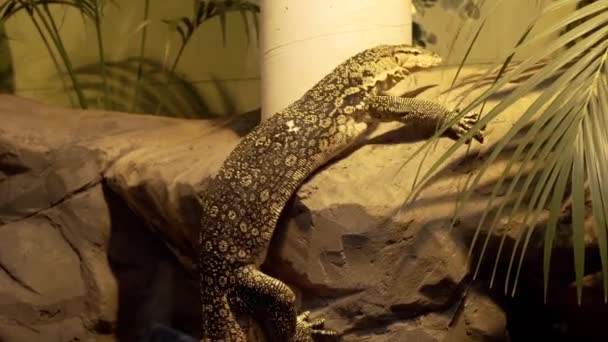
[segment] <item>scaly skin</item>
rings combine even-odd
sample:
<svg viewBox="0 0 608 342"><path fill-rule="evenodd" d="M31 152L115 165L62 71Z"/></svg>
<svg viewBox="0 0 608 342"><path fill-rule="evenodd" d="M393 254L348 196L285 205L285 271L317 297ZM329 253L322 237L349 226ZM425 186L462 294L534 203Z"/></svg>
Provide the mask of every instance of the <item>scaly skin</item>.
<svg viewBox="0 0 608 342"><path fill-rule="evenodd" d="M283 283L255 269L254 261L268 246L281 211L294 192L312 172L358 141L365 132L368 124L384 121L411 122L421 129L433 133L437 126L456 113L430 101L381 95L388 89L412 72L439 64L442 60L434 53L406 45L384 45L368 49L350 58L338 66L294 103L261 123L241 141L224 162L217 175L202 195L203 213L201 221L199 267L201 275L202 322L203 340L246 341L245 332L236 321L233 310L239 309L260 318L270 341L312 341L312 335L334 334L322 328L323 320L308 322L308 313L297 316L294 293ZM468 130L477 118L471 113L449 130L446 135L456 138ZM482 134L474 136L482 142Z"/></svg>

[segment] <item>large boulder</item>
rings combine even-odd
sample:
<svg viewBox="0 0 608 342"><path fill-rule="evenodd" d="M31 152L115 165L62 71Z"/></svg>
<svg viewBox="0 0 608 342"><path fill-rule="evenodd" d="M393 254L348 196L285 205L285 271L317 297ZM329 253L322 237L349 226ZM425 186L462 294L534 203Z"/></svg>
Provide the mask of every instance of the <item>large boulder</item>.
<svg viewBox="0 0 608 342"><path fill-rule="evenodd" d="M190 266L198 217L193 192L182 194L183 184L188 189L212 172L244 133L259 120L257 113L250 113L234 121L204 122L96 111L79 111L42 105L22 98L0 95L0 261L0 341L70 341L121 337L130 342L142 334L151 322L173 323L185 330L195 330L198 323L197 286L193 276L184 265ZM139 170L138 159L154 163L155 180L131 189L126 201L108 187L117 163L129 170ZM148 222L131 209L128 201L138 204L133 209L158 207L168 210L156 216L166 221ZM166 156L157 148L156 144L177 147ZM179 264L180 256L185 256L183 265ZM177 207L185 213L173 212ZM166 161L171 167L162 167Z"/></svg>
<svg viewBox="0 0 608 342"><path fill-rule="evenodd" d="M47 106L16 97L0 96L0 297L0 341L136 340L153 322L160 322L197 336L200 307L193 259L200 212L197 194L205 191L205 180L212 176L241 137L257 123L259 112L219 121L187 120L109 112L72 110ZM267 255L259 257L262 269L288 283L298 294L300 308L327 317L327 326L340 332L344 341L507 341L514 316L529 309L490 291L486 285L471 280L467 265L467 244L479 219L492 180L502 172L503 164L492 166L479 189L463 210L457 228L450 229L453 210L462 185L525 106L535 98L531 95L489 128L485 144L460 149L413 202L403 205L423 159L426 169L451 142L443 138L429 156L419 155L404 167L404 162L423 143L413 128L388 123L370 137L369 143L318 171L297 191L284 213ZM571 294L570 278L566 277L556 287ZM531 251L531 263L539 264L538 245ZM560 301L562 308L572 307L572 302ZM438 89L420 96L438 96Z"/></svg>

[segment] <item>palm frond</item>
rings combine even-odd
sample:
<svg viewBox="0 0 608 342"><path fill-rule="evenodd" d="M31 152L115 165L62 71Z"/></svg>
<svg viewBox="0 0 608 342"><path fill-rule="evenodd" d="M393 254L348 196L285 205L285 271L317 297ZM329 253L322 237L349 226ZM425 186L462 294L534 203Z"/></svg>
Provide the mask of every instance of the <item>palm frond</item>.
<svg viewBox="0 0 608 342"><path fill-rule="evenodd" d="M83 17L91 19L95 24L97 34L100 57L100 63L103 71L104 59L103 44L101 38L101 21L100 17L104 0L9 0L0 6L0 23L10 19L24 10L27 13L44 43L52 60L56 67L59 74L63 77L63 73L59 60L63 63L77 96L80 107L84 109L88 108L87 102L83 93L79 82L74 73L74 68L68 52L65 47L57 24L51 9L53 7L71 8L77 10ZM69 88L62 78L65 90Z"/></svg>
<svg viewBox="0 0 608 342"><path fill-rule="evenodd" d="M94 18L96 13L95 6L95 0L27 0L29 1L21 0L9 0L0 6L0 21L4 21L14 16L20 12L25 11L31 14L37 6L48 6L50 7L60 5L70 7L76 9L84 15L90 18Z"/></svg>
<svg viewBox="0 0 608 342"><path fill-rule="evenodd" d="M260 10L259 6L252 2L245 0L194 0L194 9L191 17L182 16L177 18L166 19L162 21L169 27L169 29L177 32L181 38L180 45L174 58L171 66L168 71L169 75L175 73L178 64L187 45L196 31L201 28L203 23L219 16L223 44L226 44L226 14L230 12L240 12L245 25L245 30L249 38L249 30L246 12L252 13L254 17L254 22L257 36L258 25L257 20L257 15ZM160 109L160 104L154 112L158 113ZM167 47L169 46L167 41Z"/></svg>
<svg viewBox="0 0 608 342"><path fill-rule="evenodd" d="M174 72L184 50L187 44L197 30L201 27L203 23L219 16L222 38L222 42L226 44L226 15L230 12L240 12L248 38L250 33L246 13L248 12L253 13L257 37L257 15L260 10L259 6L251 1L243 0L194 0L194 9L191 17L185 17L185 16L163 20L164 23L168 25L170 29L176 31L179 35L181 39L180 46L173 62L170 72Z"/></svg>
<svg viewBox="0 0 608 342"><path fill-rule="evenodd" d="M559 211L568 192L572 202L572 238L577 286L577 298L580 304L582 293L582 279L584 275L585 183L590 184L593 221L598 238L604 276L605 297L608 292L607 217L608 187L602 177L608 171L607 144L608 82L606 78L608 45L608 0L600 0L573 11L546 29L531 35L514 48L512 55L531 47L537 47L531 54L514 68L507 71L491 86L462 110L462 115L473 110L537 63L543 62L544 66L523 82L480 119L474 128L444 152L415 185L408 198L413 198L446 160L469 139L522 97L535 90L540 91L539 97L532 103L500 140L468 183L460 203L466 203L486 172L506 146L512 144L515 136L523 131L524 127L531 127L524 135L502 173L497 179L472 240L470 258L483 228L488 230L475 270L476 277L486 252L489 238L496 230L506 206L512 205L507 215L509 223L519 209L525 208L524 222L515 242L509 263L505 284L505 292L509 289L512 273L516 268L511 295L515 294L525 254L541 211L548 207L550 211L545 230L545 238L543 270L547 292L551 255ZM563 0L545 7L541 14L541 18L576 2L569 0ZM496 209L492 204L498 200L498 193L506 184L507 190L502 197L492 220L487 219L491 210ZM491 280L493 284L504 243L503 234L494 265ZM436 132L436 138L460 118L456 118ZM558 32L564 32L547 43L540 39L550 37ZM566 26L582 19L581 23L565 31ZM551 85L541 90L540 86L549 80ZM415 155L429 146L431 140L419 149ZM521 183L523 190L515 190Z"/></svg>
<svg viewBox="0 0 608 342"><path fill-rule="evenodd" d="M0 93L13 93L15 84L14 79L14 74L12 58L10 52L8 43L9 39L2 24L0 24Z"/></svg>
<svg viewBox="0 0 608 342"><path fill-rule="evenodd" d="M145 0L144 4L143 23L139 26L142 31L140 43L138 60L140 61L138 67L136 79L135 90L133 97L132 104L130 111L134 112L137 105L139 95L140 85L143 74L143 70L142 61L144 57L145 47L147 35L147 29L149 21L148 19L149 13L150 4L150 0ZM138 31L139 27L135 30Z"/></svg>
<svg viewBox="0 0 608 342"><path fill-rule="evenodd" d="M107 62L105 66L105 77L98 63L82 65L76 68L75 73L81 81L81 86L88 103L98 108L105 108L106 101L115 110L126 112L153 113L159 108L163 115L177 117L202 118L214 117L209 108L208 104L196 88L192 81L178 74L171 74L158 62L148 58L134 57L117 61ZM107 91L103 86L104 78L106 83Z"/></svg>

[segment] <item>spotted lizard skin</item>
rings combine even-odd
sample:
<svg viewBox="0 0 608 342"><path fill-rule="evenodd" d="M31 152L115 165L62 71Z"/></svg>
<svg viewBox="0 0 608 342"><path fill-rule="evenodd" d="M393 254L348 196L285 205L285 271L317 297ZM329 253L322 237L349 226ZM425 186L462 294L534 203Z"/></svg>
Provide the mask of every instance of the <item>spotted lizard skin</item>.
<svg viewBox="0 0 608 342"><path fill-rule="evenodd" d="M333 335L332 331L323 329L323 319L310 321L307 313L297 315L294 293L282 282L261 272L253 263L267 248L281 212L292 195L305 179L318 168L358 141L364 134L369 124L390 121L412 123L432 134L437 126L457 113L432 102L418 99L386 96L384 92L415 71L436 66L442 59L434 53L407 45L382 45L365 50L348 59L338 66L295 102L262 122L243 139L230 154L201 196L203 210L199 240L199 265L201 286L203 341L246 341L246 333L236 320L236 312L244 312L259 319L269 341L312 341L313 335ZM447 132L455 139L469 129L478 117L474 114L468 114ZM482 142L481 132L474 137Z"/></svg>

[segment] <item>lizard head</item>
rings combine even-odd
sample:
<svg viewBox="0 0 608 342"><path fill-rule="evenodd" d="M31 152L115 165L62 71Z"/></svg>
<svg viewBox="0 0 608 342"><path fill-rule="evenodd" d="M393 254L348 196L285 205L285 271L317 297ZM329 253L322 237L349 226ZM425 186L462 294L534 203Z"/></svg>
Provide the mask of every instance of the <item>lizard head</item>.
<svg viewBox="0 0 608 342"><path fill-rule="evenodd" d="M416 69L427 68L439 65L442 61L442 58L437 54L431 51L418 47L407 45L395 45L393 46L389 46L380 49L383 50L388 49L388 51L384 52L380 58L393 58L394 62L401 68L411 70Z"/></svg>
<svg viewBox="0 0 608 342"><path fill-rule="evenodd" d="M399 45L382 45L371 48L364 51L354 59L358 66L357 74L361 77L362 87L375 93L379 93L392 88L411 73L421 69L429 68L440 64L442 61L441 57L435 53L425 49L408 45L403 44Z"/></svg>
<svg viewBox="0 0 608 342"><path fill-rule="evenodd" d="M383 95L410 74L419 70L433 67L441 63L441 57L431 51L405 44L397 44L395 45L380 45L366 49L352 56L339 65L315 86L310 91L307 96L304 96L297 102L307 107L303 110L310 110L321 100L333 102L334 107L345 107L360 108L365 105L365 98L370 95Z"/></svg>

